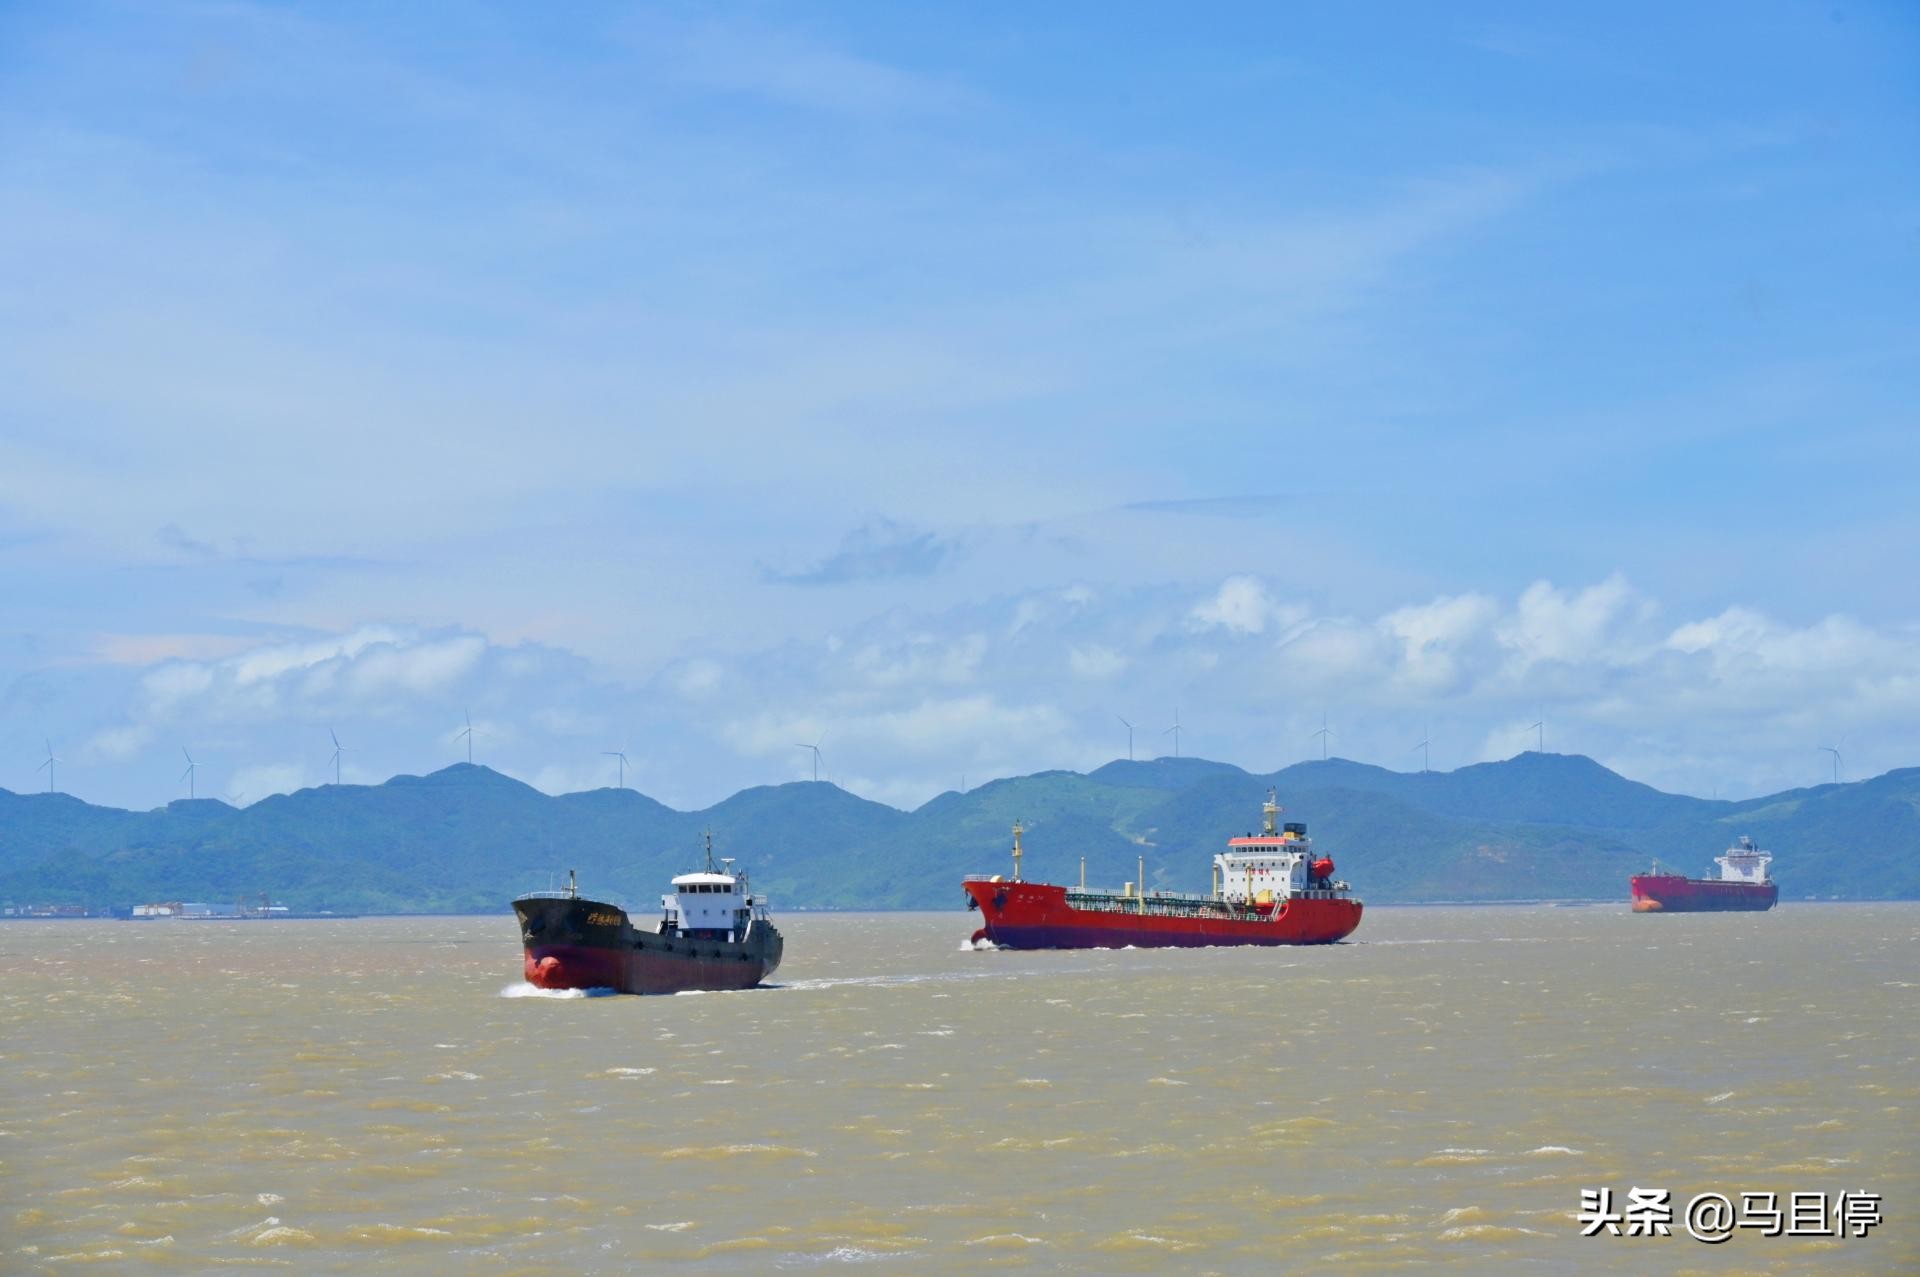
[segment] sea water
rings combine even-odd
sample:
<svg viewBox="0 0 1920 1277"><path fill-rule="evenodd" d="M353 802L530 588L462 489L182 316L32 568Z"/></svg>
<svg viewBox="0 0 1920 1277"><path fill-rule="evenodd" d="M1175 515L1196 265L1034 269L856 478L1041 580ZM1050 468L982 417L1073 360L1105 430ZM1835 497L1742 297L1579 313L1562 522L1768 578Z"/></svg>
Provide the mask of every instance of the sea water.
<svg viewBox="0 0 1920 1277"><path fill-rule="evenodd" d="M941 1272L1519 1271L1898 1272L1920 1268L1920 905L1786 905L1766 914L1638 916L1621 907L1371 908L1352 942L1329 948L1019 952L972 949L973 914L783 914L788 956L769 989L658 998L541 996L518 980L521 956L512 917L215 923L12 923L0 925L0 1272L205 1272L240 1266L309 1273ZM1719 1246L1687 1237L1677 1207L1701 1192L1879 1193L1885 1221L1860 1238L1788 1238L1744 1229ZM1669 1236L1579 1236L1582 1190L1665 1190L1677 1208Z"/></svg>

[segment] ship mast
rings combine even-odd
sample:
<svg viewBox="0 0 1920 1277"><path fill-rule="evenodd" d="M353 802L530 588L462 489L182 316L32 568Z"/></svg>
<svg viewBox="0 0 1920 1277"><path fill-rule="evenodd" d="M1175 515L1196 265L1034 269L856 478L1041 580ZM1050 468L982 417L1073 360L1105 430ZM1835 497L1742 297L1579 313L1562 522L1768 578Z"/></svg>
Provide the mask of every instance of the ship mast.
<svg viewBox="0 0 1920 1277"><path fill-rule="evenodd" d="M1013 838L1012 854L1013 862L1013 881L1017 883L1021 881L1021 861L1023 853L1021 842L1023 827L1020 821L1016 820L1012 828Z"/></svg>
<svg viewBox="0 0 1920 1277"><path fill-rule="evenodd" d="M1276 791L1270 788L1267 800L1263 807L1264 824L1263 831L1265 836L1273 836L1277 834L1276 818L1282 809L1278 805L1276 799Z"/></svg>

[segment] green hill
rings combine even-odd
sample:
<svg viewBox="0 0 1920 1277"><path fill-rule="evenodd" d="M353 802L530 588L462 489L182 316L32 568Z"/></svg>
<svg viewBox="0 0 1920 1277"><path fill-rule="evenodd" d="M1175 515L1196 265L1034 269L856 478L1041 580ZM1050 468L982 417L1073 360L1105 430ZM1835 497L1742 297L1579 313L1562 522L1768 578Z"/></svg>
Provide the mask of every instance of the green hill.
<svg viewBox="0 0 1920 1277"><path fill-rule="evenodd" d="M679 812L629 789L549 796L484 767L463 764L374 786L321 786L236 809L214 800L182 801L143 813L96 807L66 795L0 793L0 902L125 906L148 900L230 901L264 892L301 910L434 912L500 909L514 893L552 884L571 867L591 889L649 914L667 878L697 862L704 831L712 830L717 855L736 857L779 907L943 907L959 903L961 874L1006 871L1012 821L1025 822L1028 876L1072 882L1084 856L1089 882L1112 884L1136 877L1143 857L1149 884L1198 891L1208 885L1209 859L1228 836L1253 830L1269 785L1367 901L1624 899L1626 877L1655 859L1697 874L1741 832L1773 850L1783 898L1920 898L1920 768L1733 803L1668 794L1623 778L1587 758L1533 753L1445 773L1400 773L1339 759L1301 763L1266 776L1198 758L1111 763L1089 774L1046 772L943 794L907 813L814 781L748 789L704 811Z"/></svg>

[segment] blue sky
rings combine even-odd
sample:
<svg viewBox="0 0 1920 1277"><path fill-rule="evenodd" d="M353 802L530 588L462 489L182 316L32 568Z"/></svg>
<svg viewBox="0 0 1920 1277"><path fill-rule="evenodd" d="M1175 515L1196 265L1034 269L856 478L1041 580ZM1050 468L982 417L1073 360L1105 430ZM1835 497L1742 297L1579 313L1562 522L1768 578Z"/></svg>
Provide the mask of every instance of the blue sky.
<svg viewBox="0 0 1920 1277"><path fill-rule="evenodd" d="M471 712L483 760L552 791L612 783L606 749L626 748L630 783L683 807L808 773L815 738L837 783L900 806L1000 774L1096 765L1123 752L1167 752L1176 708L1185 749L1264 770L1311 754L1325 713L1339 754L1408 769L1429 732L1437 768L1515 753L1545 706L1548 742L1665 787L1738 795L1819 780L1836 743L1852 776L1920 762L1920 534L1914 404L1920 401L1920 18L1904 4L1604 6L1583 17L1526 6L501 6L20 4L0 11L0 786L31 790L51 739L63 790L142 807L179 796L182 746L201 762L201 791L257 797L321 780L338 730L349 781L441 766Z"/></svg>

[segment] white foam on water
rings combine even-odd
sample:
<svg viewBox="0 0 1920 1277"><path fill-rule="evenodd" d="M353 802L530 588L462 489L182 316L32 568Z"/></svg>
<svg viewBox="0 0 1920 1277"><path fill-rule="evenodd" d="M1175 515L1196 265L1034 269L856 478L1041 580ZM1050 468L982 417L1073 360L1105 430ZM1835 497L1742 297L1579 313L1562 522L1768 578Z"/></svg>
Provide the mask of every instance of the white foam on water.
<svg viewBox="0 0 1920 1277"><path fill-rule="evenodd" d="M656 1072L656 1068L648 1067L615 1067L604 1070L604 1075L615 1077L633 1077L650 1075Z"/></svg>
<svg viewBox="0 0 1920 1277"><path fill-rule="evenodd" d="M269 1206L283 1202L285 1198L281 1195L269 1192L264 1192L256 1195L256 1200L260 1205Z"/></svg>
<svg viewBox="0 0 1920 1277"><path fill-rule="evenodd" d="M1002 972L948 972L902 975L878 975L826 978L794 981L790 983L763 986L768 989L795 990L814 990L852 986L897 986L924 983L993 978Z"/></svg>
<svg viewBox="0 0 1920 1277"><path fill-rule="evenodd" d="M777 1263L778 1268L805 1264L852 1263L870 1263L904 1257L898 1254L870 1250L854 1246L843 1245L821 1254L803 1254L787 1256L784 1261Z"/></svg>
<svg viewBox="0 0 1920 1277"><path fill-rule="evenodd" d="M1527 1156L1567 1155L1572 1156L1583 1155L1582 1151L1565 1146L1551 1145L1538 1147L1528 1151Z"/></svg>
<svg viewBox="0 0 1920 1277"><path fill-rule="evenodd" d="M1563 943L1568 939L1581 939L1585 937L1525 937L1495 936L1484 937L1418 938L1390 939L1364 939L1343 941L1348 944L1382 946L1497 943Z"/></svg>
<svg viewBox="0 0 1920 1277"><path fill-rule="evenodd" d="M1705 1101L1708 1104L1718 1104L1733 1097L1735 1092L1729 1091L1708 1097Z"/></svg>
<svg viewBox="0 0 1920 1277"><path fill-rule="evenodd" d="M614 996L618 991L611 988L570 989L544 989L526 982L520 982L501 989L500 996L506 998L542 998L558 1000L567 1000L591 997Z"/></svg>
<svg viewBox="0 0 1920 1277"><path fill-rule="evenodd" d="M648 1230L666 1232L682 1232L694 1226L693 1221L678 1221L676 1222L644 1225Z"/></svg>

